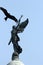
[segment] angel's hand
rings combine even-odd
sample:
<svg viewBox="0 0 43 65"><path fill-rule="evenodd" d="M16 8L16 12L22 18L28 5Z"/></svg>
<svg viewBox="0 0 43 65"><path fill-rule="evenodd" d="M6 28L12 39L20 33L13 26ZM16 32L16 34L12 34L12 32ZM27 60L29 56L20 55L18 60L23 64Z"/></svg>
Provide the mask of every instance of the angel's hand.
<svg viewBox="0 0 43 65"><path fill-rule="evenodd" d="M23 16L24 15L21 15L21 19Z"/></svg>
<svg viewBox="0 0 43 65"><path fill-rule="evenodd" d="M10 45L10 43L7 44Z"/></svg>

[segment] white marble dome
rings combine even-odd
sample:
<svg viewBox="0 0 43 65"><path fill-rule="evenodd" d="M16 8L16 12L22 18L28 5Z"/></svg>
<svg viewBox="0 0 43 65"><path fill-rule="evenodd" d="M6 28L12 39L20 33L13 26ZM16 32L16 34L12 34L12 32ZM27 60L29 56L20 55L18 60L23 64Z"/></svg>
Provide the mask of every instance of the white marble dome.
<svg viewBox="0 0 43 65"><path fill-rule="evenodd" d="M6 65L25 65L19 60L14 60L9 63Z"/></svg>

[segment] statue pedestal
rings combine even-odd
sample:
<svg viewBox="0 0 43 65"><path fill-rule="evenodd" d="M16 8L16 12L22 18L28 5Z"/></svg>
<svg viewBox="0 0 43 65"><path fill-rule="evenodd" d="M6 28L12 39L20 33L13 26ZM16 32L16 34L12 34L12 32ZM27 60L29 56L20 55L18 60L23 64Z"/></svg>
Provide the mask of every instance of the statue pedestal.
<svg viewBox="0 0 43 65"><path fill-rule="evenodd" d="M12 54L12 58L11 62L10 62L6 65L25 65L20 61L19 56L17 52L16 52Z"/></svg>
<svg viewBox="0 0 43 65"><path fill-rule="evenodd" d="M14 60L9 63L6 65L25 65L19 60Z"/></svg>

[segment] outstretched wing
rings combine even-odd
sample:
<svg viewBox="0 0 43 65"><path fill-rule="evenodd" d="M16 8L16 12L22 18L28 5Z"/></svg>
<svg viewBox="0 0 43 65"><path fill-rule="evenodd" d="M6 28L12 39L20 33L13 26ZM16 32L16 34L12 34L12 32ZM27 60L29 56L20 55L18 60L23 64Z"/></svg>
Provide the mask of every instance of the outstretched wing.
<svg viewBox="0 0 43 65"><path fill-rule="evenodd" d="M6 16L7 16L8 13L7 10L2 7L0 7L0 11L1 9Z"/></svg>
<svg viewBox="0 0 43 65"><path fill-rule="evenodd" d="M29 21L28 22L28 17L25 21L20 24L19 24L18 28L18 32L23 32L27 25Z"/></svg>
<svg viewBox="0 0 43 65"><path fill-rule="evenodd" d="M15 16L11 15L9 15L11 14L7 12L7 10L2 7L0 7L0 10L2 10L6 17L5 16L5 20L7 20L9 18L15 21L16 22L18 22L17 18Z"/></svg>

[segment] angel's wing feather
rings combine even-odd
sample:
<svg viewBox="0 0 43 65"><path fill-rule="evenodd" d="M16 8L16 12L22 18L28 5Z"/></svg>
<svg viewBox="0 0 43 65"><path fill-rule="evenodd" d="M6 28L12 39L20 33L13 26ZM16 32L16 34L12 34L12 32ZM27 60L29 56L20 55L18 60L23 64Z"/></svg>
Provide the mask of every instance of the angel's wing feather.
<svg viewBox="0 0 43 65"><path fill-rule="evenodd" d="M28 23L28 19L26 20L20 24L20 28L25 28L26 27Z"/></svg>
<svg viewBox="0 0 43 65"><path fill-rule="evenodd" d="M23 32L27 25L29 21L28 20L27 18L25 21L21 23L18 27L18 31L21 32Z"/></svg>

